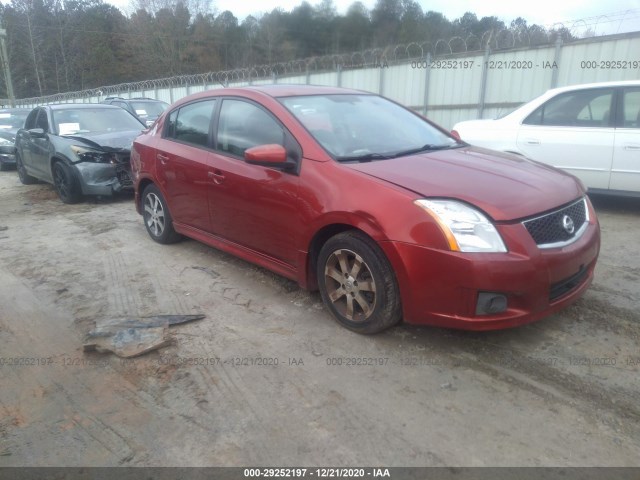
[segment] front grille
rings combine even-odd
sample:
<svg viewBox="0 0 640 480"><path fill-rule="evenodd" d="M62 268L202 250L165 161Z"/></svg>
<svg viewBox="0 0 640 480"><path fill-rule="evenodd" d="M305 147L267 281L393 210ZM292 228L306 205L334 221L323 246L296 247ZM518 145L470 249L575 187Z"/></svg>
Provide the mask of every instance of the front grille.
<svg viewBox="0 0 640 480"><path fill-rule="evenodd" d="M561 209L533 219L524 221L523 224L538 246L543 248L553 246L560 246L563 244L570 243L581 235L584 224L588 221L586 200L581 199L568 206ZM572 224L573 228L569 228Z"/></svg>
<svg viewBox="0 0 640 480"><path fill-rule="evenodd" d="M588 270L585 266L581 266L580 270L575 274L570 277L551 285L549 296L549 300L553 301L561 297L570 292L580 285L584 282L587 276Z"/></svg>

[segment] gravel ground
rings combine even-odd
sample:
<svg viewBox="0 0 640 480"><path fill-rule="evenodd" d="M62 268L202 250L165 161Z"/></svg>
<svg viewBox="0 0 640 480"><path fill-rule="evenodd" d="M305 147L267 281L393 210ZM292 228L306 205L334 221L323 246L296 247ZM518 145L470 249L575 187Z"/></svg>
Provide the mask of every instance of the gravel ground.
<svg viewBox="0 0 640 480"><path fill-rule="evenodd" d="M318 294L300 290L295 283L191 240L165 247L150 240L129 196L64 206L49 185L21 186L15 172L0 172L0 466L247 466L252 465L519 466L640 466L640 293L640 200L593 198L602 226L603 244L594 285L576 305L535 324L500 332L471 333L401 325L377 336L361 336L338 326L323 307ZM100 320L128 316L205 313L206 319L171 328L171 345L134 359L122 360L110 354L82 353L82 337Z"/></svg>

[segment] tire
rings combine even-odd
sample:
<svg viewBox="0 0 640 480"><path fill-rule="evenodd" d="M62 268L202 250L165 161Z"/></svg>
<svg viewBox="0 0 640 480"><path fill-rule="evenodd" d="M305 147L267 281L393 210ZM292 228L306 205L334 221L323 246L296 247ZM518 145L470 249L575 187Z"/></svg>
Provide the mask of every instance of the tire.
<svg viewBox="0 0 640 480"><path fill-rule="evenodd" d="M392 268L384 254L372 239L358 231L347 231L330 238L323 246L319 254L317 264L317 278L322 299L335 318L343 326L360 334L372 334L380 332L396 324L401 320L402 312L398 285Z"/></svg>
<svg viewBox="0 0 640 480"><path fill-rule="evenodd" d="M175 231L173 227L173 222L165 200L159 189L154 185L150 185L145 188L142 197L143 215L144 223L148 233L153 240L161 244L168 244L175 243L183 237Z"/></svg>
<svg viewBox="0 0 640 480"><path fill-rule="evenodd" d="M56 161L52 167L53 182L56 192L63 203L70 204L78 203L82 199L82 195L78 181L70 167L69 167L61 161Z"/></svg>
<svg viewBox="0 0 640 480"><path fill-rule="evenodd" d="M37 183L37 178L33 177L28 174L20 156L20 155L17 151L15 155L16 161L16 169L20 180L22 184L27 185L33 184Z"/></svg>

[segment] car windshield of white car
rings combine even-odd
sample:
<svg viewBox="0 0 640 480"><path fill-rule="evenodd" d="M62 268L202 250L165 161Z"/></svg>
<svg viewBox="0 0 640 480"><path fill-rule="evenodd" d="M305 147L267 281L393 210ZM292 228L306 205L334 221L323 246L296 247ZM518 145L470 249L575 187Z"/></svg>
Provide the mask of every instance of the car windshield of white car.
<svg viewBox="0 0 640 480"><path fill-rule="evenodd" d="M363 94L337 94L335 95L312 95L280 98L281 102L305 127L320 145L338 161L363 161L384 160L431 150L455 148L463 145L413 112L379 96Z"/></svg>

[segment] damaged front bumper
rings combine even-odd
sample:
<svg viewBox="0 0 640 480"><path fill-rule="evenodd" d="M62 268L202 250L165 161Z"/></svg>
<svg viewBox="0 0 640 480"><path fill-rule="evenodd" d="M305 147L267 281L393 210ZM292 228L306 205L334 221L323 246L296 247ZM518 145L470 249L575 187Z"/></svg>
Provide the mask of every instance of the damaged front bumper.
<svg viewBox="0 0 640 480"><path fill-rule="evenodd" d="M86 195L97 195L108 196L121 191L133 191L133 183L131 177L131 171L129 163L111 164L83 162L74 164L78 174L77 177L80 181L82 193Z"/></svg>

